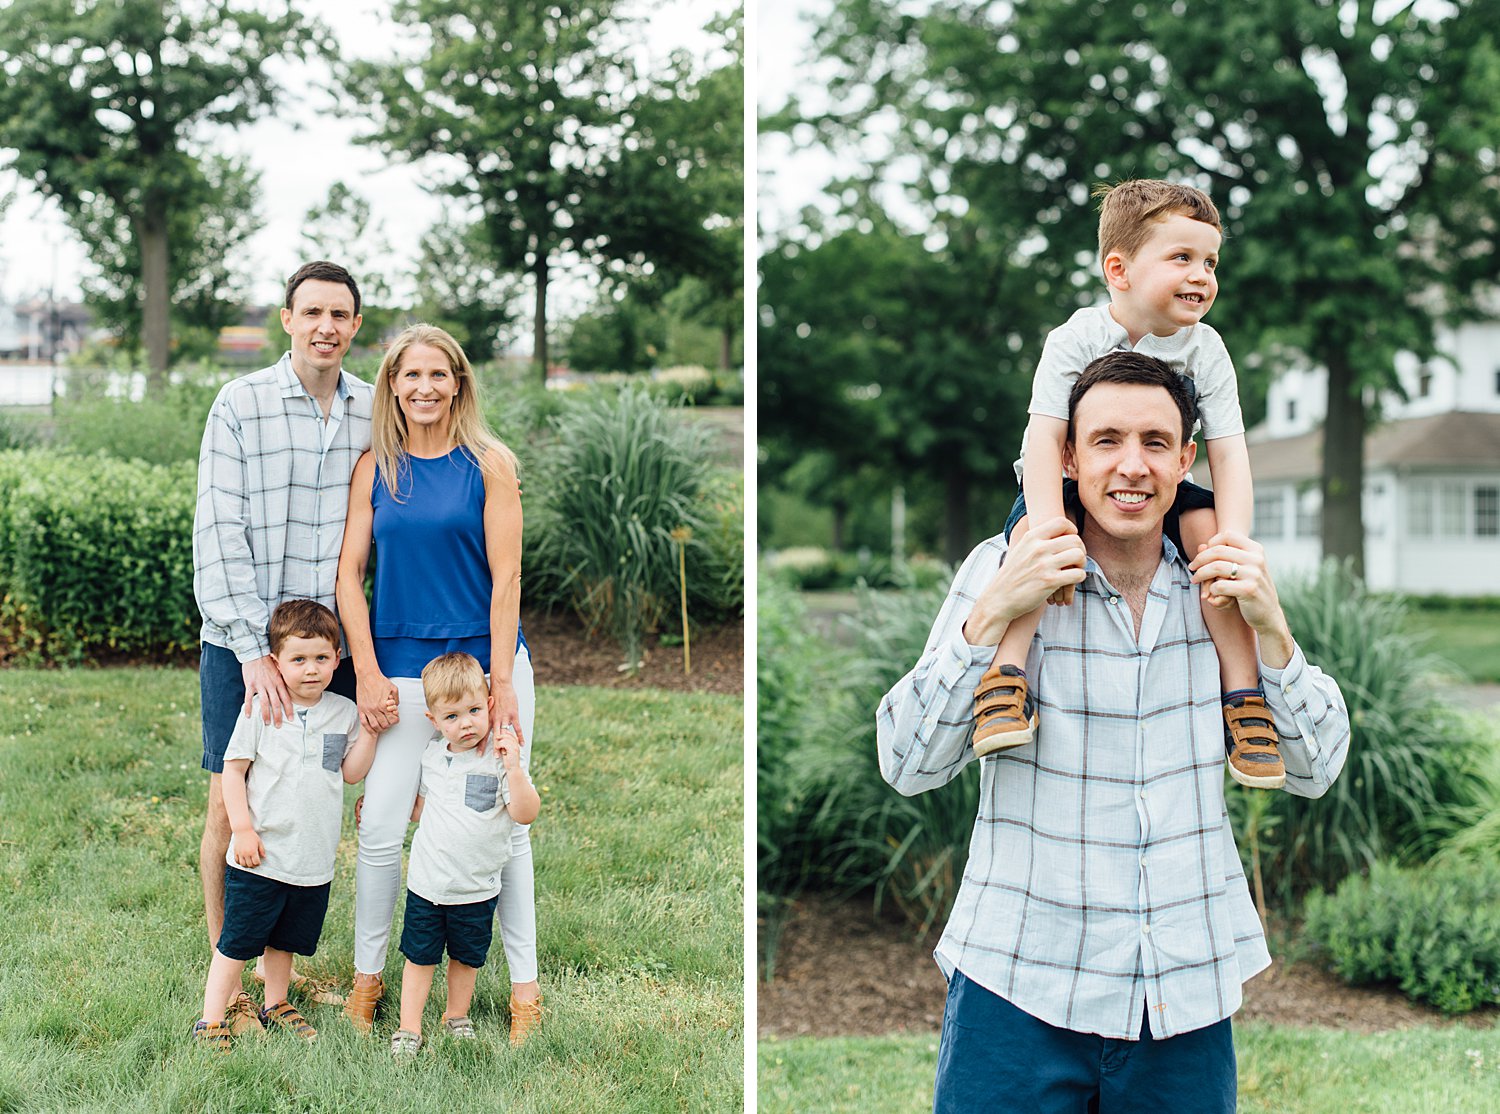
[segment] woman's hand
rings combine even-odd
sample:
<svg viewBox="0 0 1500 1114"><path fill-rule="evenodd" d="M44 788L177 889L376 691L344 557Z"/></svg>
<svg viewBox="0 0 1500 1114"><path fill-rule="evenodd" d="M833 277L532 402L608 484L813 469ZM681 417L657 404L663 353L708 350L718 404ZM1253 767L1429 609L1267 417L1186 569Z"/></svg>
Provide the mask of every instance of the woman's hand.
<svg viewBox="0 0 1500 1114"><path fill-rule="evenodd" d="M497 738L508 725L515 731L518 749L525 746L526 741L522 733L518 699L512 681L492 677L489 701L490 720L493 735Z"/></svg>
<svg viewBox="0 0 1500 1114"><path fill-rule="evenodd" d="M376 733L384 731L399 721L399 699L396 686L376 668L368 673L357 672L357 704L361 722L367 730Z"/></svg>

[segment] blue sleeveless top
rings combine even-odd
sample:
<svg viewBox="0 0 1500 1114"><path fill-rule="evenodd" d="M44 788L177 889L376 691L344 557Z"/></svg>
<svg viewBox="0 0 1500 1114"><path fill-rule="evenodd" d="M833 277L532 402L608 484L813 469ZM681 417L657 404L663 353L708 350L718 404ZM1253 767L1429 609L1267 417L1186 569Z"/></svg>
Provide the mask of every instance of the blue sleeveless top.
<svg viewBox="0 0 1500 1114"><path fill-rule="evenodd" d="M458 448L443 457L427 459L408 456L401 461L398 484L402 502L391 497L377 465L371 493L375 563L371 627L377 662L386 677L418 677L429 662L443 653L461 651L473 655L488 673L491 666L489 615L493 583L486 552L483 517L485 499L484 480L480 465L467 449ZM526 645L518 624L516 650Z"/></svg>

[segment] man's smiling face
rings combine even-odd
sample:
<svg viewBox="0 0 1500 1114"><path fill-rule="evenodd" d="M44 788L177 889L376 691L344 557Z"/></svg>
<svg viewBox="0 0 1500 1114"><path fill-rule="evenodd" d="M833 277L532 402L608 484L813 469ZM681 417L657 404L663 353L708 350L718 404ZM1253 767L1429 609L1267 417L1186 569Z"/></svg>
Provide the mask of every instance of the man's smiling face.
<svg viewBox="0 0 1500 1114"><path fill-rule="evenodd" d="M293 295L291 309L281 309L282 326L291 339L292 368L300 375L320 376L339 369L362 320L355 312L353 294L344 283L308 278L298 285Z"/></svg>
<svg viewBox="0 0 1500 1114"><path fill-rule="evenodd" d="M1100 531L1124 542L1159 535L1162 520L1175 501L1178 484L1188 471L1197 449L1192 441L1183 444L1181 412L1165 388L1141 384L1103 382L1090 387L1078 401L1073 417L1073 438L1064 448L1064 466L1069 477L1076 480L1084 510Z"/></svg>

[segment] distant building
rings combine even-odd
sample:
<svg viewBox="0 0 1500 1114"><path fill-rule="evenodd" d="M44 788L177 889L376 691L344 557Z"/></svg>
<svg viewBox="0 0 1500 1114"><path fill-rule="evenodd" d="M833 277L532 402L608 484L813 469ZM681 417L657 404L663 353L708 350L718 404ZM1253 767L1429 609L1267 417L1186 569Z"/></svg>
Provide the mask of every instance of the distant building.
<svg viewBox="0 0 1500 1114"><path fill-rule="evenodd" d="M1468 324L1439 337L1439 348L1453 357L1424 363L1409 355L1397 358L1397 374L1409 397L1403 400L1391 392L1381 397L1383 419L1366 438L1363 502L1366 579L1371 588L1421 594L1500 595L1495 569L1500 568L1500 323ZM1274 569L1308 570L1320 561L1322 425L1326 412L1326 371L1294 368L1274 380L1268 395L1266 421L1247 435L1255 486L1254 537L1264 545Z"/></svg>
<svg viewBox="0 0 1500 1114"><path fill-rule="evenodd" d="M81 303L50 301L46 298L38 297L13 306L0 305L0 358L30 361L45 361L60 360L80 350L91 326L91 315Z"/></svg>

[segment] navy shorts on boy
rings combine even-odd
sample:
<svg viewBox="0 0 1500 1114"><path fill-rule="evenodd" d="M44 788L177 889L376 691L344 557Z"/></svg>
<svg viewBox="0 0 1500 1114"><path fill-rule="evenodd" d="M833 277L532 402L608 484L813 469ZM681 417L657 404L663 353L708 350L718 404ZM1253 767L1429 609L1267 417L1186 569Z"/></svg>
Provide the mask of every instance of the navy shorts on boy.
<svg viewBox="0 0 1500 1114"><path fill-rule="evenodd" d="M201 645L199 676L200 684L202 736L202 768L211 773L222 773L225 750L239 719L244 717L244 692L243 669L232 651L204 641ZM345 657L339 664L327 691L355 701L357 684L352 657Z"/></svg>
<svg viewBox="0 0 1500 1114"><path fill-rule="evenodd" d="M1184 550L1180 530L1180 515L1188 511L1215 507L1213 491L1185 480L1179 483L1174 503L1163 520L1163 531L1188 561L1192 558ZM1082 516L1082 504L1077 492L1076 481L1065 478L1062 482L1064 509L1076 523ZM1019 492L1004 526L1004 534L1008 542L1016 524L1027 515L1024 489Z"/></svg>
<svg viewBox="0 0 1500 1114"><path fill-rule="evenodd" d="M418 966L434 966L441 960L445 947L450 958L469 967L484 967L492 941L494 916L499 895L481 901L454 905L437 905L408 889L400 951L407 959Z"/></svg>
<svg viewBox="0 0 1500 1114"><path fill-rule="evenodd" d="M315 955L330 898L331 882L303 888L260 876L233 865L225 870L224 926L216 949L229 959L248 961L259 957L267 947L304 956Z"/></svg>

